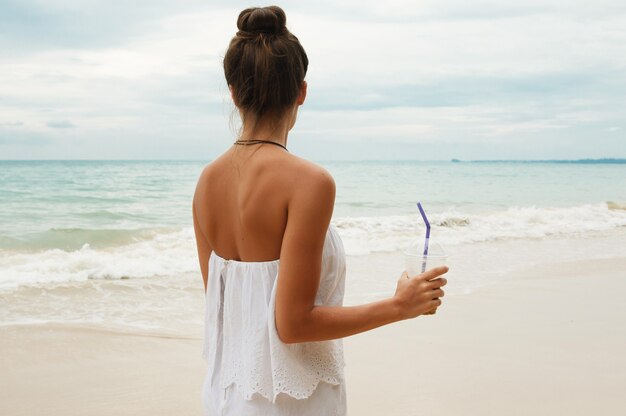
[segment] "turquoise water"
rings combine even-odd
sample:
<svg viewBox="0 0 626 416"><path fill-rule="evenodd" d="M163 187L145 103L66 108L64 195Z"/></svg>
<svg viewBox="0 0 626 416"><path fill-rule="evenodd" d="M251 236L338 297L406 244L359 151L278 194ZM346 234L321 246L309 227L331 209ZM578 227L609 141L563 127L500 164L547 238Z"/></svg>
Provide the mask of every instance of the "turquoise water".
<svg viewBox="0 0 626 416"><path fill-rule="evenodd" d="M94 247L115 246L153 237L157 234L191 226L191 200L198 175L207 162L201 161L0 161L0 249L76 249L87 243ZM337 197L334 218L340 220L348 218L383 218L416 214L415 202L420 201L432 216L454 212L458 218L508 210L512 208L562 208L601 204L611 201L620 204L626 203L626 164L584 164L496 162L482 163L422 162L319 162L334 175L337 185Z"/></svg>
<svg viewBox="0 0 626 416"><path fill-rule="evenodd" d="M565 207L614 201L626 202L626 164L596 164L530 163L506 162L463 163L441 162L333 162L324 164L335 176L338 186L336 211L339 216L365 215L369 216L409 214L415 211L415 202L420 201L434 212L456 209L468 213L477 213L514 207L534 206L539 207Z"/></svg>
<svg viewBox="0 0 626 416"><path fill-rule="evenodd" d="M201 162L151 161L0 161L0 248L76 248L85 243L100 246L129 243L134 237L149 236L156 230L190 225L191 201L196 177L202 166Z"/></svg>
<svg viewBox="0 0 626 416"><path fill-rule="evenodd" d="M202 325L202 288L191 217L191 203L196 181L207 161L0 161L0 305L0 324L28 324L36 322L59 322L148 330L198 333ZM449 294L470 292L473 288L505 279L515 270L543 262L597 259L626 255L626 164L614 164L400 162L319 162L333 174L338 188L334 219L348 255L347 305L391 295L403 262L401 251L414 241L423 239L425 228L414 204L421 201L432 224L431 241L440 243L450 255Z"/></svg>

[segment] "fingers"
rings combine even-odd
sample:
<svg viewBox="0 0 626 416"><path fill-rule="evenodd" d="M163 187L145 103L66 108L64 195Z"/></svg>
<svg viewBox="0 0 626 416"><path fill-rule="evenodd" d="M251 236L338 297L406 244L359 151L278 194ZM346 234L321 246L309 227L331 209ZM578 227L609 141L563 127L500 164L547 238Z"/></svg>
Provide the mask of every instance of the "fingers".
<svg viewBox="0 0 626 416"><path fill-rule="evenodd" d="M437 278L430 281L425 282L425 285L427 285L429 289L437 289L442 287L446 285L448 280L442 277L441 278Z"/></svg>
<svg viewBox="0 0 626 416"><path fill-rule="evenodd" d="M399 281L396 296L402 299L407 308L407 313L410 317L414 317L420 314L425 315L434 315L438 306L442 305L442 298L446 295L442 288L447 284L447 279L441 276L449 271L448 266L440 266L427 270L426 272L410 277L406 271L403 272Z"/></svg>
<svg viewBox="0 0 626 416"><path fill-rule="evenodd" d="M436 314L437 308L439 306L441 306L442 302L439 298L435 298L437 299L432 299L428 304L430 309L422 315L432 315Z"/></svg>
<svg viewBox="0 0 626 416"><path fill-rule="evenodd" d="M440 298L442 298L445 294L443 290L441 289L436 289L432 290L431 294L433 297L433 299Z"/></svg>
<svg viewBox="0 0 626 416"><path fill-rule="evenodd" d="M415 276L417 278L421 280L431 280L435 279L439 276L448 272L449 269L448 266L443 265L445 266L440 266L430 269L423 273L419 275Z"/></svg>

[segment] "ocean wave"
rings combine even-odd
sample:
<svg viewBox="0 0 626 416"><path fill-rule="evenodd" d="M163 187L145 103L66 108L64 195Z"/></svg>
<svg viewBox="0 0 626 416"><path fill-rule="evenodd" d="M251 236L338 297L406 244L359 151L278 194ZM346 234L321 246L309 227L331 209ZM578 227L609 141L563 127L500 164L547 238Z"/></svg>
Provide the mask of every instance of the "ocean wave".
<svg viewBox="0 0 626 416"><path fill-rule="evenodd" d="M137 219L141 219L141 215L133 215L127 212L116 212L106 209L97 209L91 211L79 212L75 213L76 216L81 217L87 219L97 220L114 221L123 220L129 218Z"/></svg>
<svg viewBox="0 0 626 416"><path fill-rule="evenodd" d="M470 225L470 219L466 217L448 217L450 218L445 218L436 223L436 225L444 227L466 226Z"/></svg>
<svg viewBox="0 0 626 416"><path fill-rule="evenodd" d="M37 251L0 250L0 289L12 289L20 286L44 283L75 282L96 279L126 279L149 278L163 276L178 276L188 273L200 273L196 255L193 229L189 227L169 232L155 233L151 238L141 241L104 248L95 248L85 243L80 249L68 251L56 248Z"/></svg>
<svg viewBox="0 0 626 416"><path fill-rule="evenodd" d="M452 210L429 215L431 226L431 238L446 246L471 243L526 238L545 238L553 236L576 236L591 232L612 230L626 225L626 212L610 203L597 204L563 208L511 207L505 210L476 214L463 213ZM369 217L349 217L336 219L334 223L340 229L346 251L350 255L362 255L375 252L391 252L405 249L415 239L424 239L425 227L419 214L405 216Z"/></svg>
<svg viewBox="0 0 626 416"><path fill-rule="evenodd" d="M626 203L619 203L611 201L608 201L607 204L608 209L611 210L626 210Z"/></svg>
<svg viewBox="0 0 626 416"><path fill-rule="evenodd" d="M200 275L193 227L174 229L169 228L138 230L103 230L55 229L49 230L55 249L41 243L41 250L16 248L13 240L5 238L4 243L12 245L12 249L0 249L0 289L11 289L21 286L52 282L101 280L144 279L167 276ZM590 233L615 230L626 226L626 211L609 203L560 208L512 207L504 210L479 213L466 213L453 210L429 213L432 240L446 247L490 241L578 236ZM366 217L343 217L332 219L343 241L346 253L352 256L403 250L415 240L424 238L425 227L418 213L413 215ZM67 250L58 248L61 241L71 245L81 243L80 247Z"/></svg>
<svg viewBox="0 0 626 416"><path fill-rule="evenodd" d="M177 229L173 227L144 228L132 229L95 229L54 227L44 231L27 234L19 237L0 236L0 249L15 250L26 250L37 251L45 249L78 250L86 244L93 248L113 247L151 239L160 234L170 232Z"/></svg>

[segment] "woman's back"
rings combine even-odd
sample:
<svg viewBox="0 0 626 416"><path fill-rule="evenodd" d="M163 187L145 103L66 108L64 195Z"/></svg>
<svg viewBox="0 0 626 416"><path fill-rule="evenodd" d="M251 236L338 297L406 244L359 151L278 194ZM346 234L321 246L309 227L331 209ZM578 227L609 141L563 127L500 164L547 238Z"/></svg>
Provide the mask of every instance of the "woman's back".
<svg viewBox="0 0 626 416"><path fill-rule="evenodd" d="M320 167L290 154L281 148L265 144L254 148L247 146L233 147L205 168L198 182L194 205L200 228L213 250L225 259L248 261L265 261L279 258L287 220L288 205L291 198L299 196L294 193L305 193L307 185L322 176L329 178L328 174Z"/></svg>

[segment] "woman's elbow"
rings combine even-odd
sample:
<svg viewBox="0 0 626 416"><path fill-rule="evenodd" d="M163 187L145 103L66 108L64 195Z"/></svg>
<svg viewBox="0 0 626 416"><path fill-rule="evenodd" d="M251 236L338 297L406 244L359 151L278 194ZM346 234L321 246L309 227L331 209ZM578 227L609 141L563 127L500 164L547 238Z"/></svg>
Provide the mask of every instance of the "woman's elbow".
<svg viewBox="0 0 626 416"><path fill-rule="evenodd" d="M288 344L293 344L301 342L304 342L304 336L303 325L293 321L277 320L276 324L276 328L278 336L281 342Z"/></svg>

